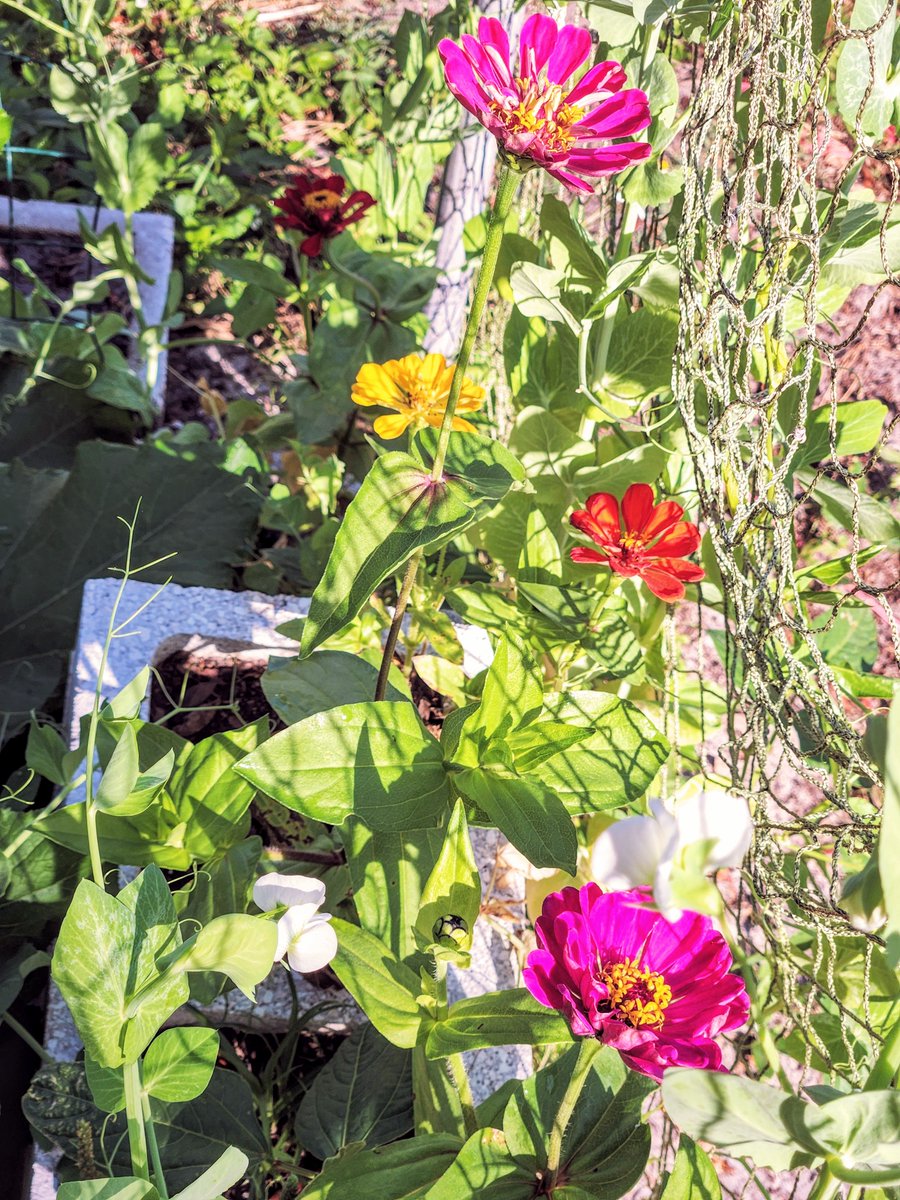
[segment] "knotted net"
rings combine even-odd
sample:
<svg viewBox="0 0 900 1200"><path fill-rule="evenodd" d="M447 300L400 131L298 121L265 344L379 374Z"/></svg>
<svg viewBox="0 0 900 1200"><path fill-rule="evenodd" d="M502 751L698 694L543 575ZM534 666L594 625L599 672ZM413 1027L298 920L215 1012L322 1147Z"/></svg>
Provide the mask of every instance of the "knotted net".
<svg viewBox="0 0 900 1200"><path fill-rule="evenodd" d="M695 465L700 510L709 531L716 561L710 564L710 593L720 592L723 628L717 632L727 691L727 740L717 748L736 789L755 797L758 830L750 872L733 907L748 948L761 952L772 965L772 997L807 1042L807 1060L835 1065L813 1019L825 995L838 1013L847 1078L858 1079L862 1044L878 1034L871 1025L871 953L877 936L853 929L840 905L841 856L873 850L879 828L878 773L863 736L872 709L882 700L853 701L846 670L829 665L828 633L864 602L885 623L892 674L900 662L900 633L891 603L896 578L875 583L865 568L871 544L886 541L866 483L896 425L896 415L865 459L847 460L839 400L843 392L841 355L857 341L882 290L899 283L900 253L892 232L898 191L898 151L870 132L874 105L880 103L896 0L877 0L874 20L853 28L843 0L744 0L705 45L705 58L682 148L685 168L684 212L679 232L680 330L674 371L674 393ZM833 525L845 525L846 578L840 585L819 582L797 566L797 533L804 515L818 504ZM824 311L836 264L864 244L869 258L878 253L881 277L858 317L847 328L828 323ZM858 104L848 139L853 143L837 180L823 188L824 154L836 129L831 92L838 53L850 55L842 70L845 94L855 86ZM840 972L850 937L859 961L860 938L865 938L861 1005L848 1003ZM848 203L850 186L868 161L886 182L881 205ZM858 0L852 25L865 21L872 0Z"/></svg>

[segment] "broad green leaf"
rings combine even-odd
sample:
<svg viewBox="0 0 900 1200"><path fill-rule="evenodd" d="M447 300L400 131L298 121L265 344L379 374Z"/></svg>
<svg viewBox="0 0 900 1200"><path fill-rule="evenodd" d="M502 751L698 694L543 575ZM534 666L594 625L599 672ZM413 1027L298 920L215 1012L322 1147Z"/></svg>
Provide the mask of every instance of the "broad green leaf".
<svg viewBox="0 0 900 1200"><path fill-rule="evenodd" d="M395 1140L413 1128L411 1056L409 1051L393 1046L369 1023L356 1028L317 1075L301 1101L294 1123L294 1131L300 1145L323 1161L351 1144L381 1145Z"/></svg>
<svg viewBox="0 0 900 1200"><path fill-rule="evenodd" d="M110 896L90 880L81 881L60 930L52 962L52 975L70 1010L88 1054L102 1066L113 1067L135 1061L166 1018L189 998L188 982L176 976L147 994L131 1018L126 1012L139 991L158 979L157 957L176 948L181 941L169 890L158 868L149 867L117 897Z"/></svg>
<svg viewBox="0 0 900 1200"><path fill-rule="evenodd" d="M460 918L463 924L453 946L463 952L471 949L474 926L481 907L481 880L475 859L462 800L457 800L448 821L441 851L422 893L420 910L416 926L418 933L425 944L441 940L434 933L435 923L449 916Z"/></svg>
<svg viewBox="0 0 900 1200"><path fill-rule="evenodd" d="M643 308L633 312L627 312L615 325L603 376L594 382L594 388L610 399L623 402L628 406L651 395L668 391L671 386L672 366L678 322L676 314L666 314Z"/></svg>
<svg viewBox="0 0 900 1200"><path fill-rule="evenodd" d="M353 890L353 901L362 927L389 947L396 957L405 960L418 951L413 931L419 910L422 890L432 870L443 842L443 831L436 828L403 832L374 832L359 820L350 818L341 829Z"/></svg>
<svg viewBox="0 0 900 1200"><path fill-rule="evenodd" d="M537 1180L535 1172L517 1162L510 1154L504 1133L500 1130L488 1127L472 1134L451 1166L426 1194L426 1200L528 1200L535 1195Z"/></svg>
<svg viewBox="0 0 900 1200"><path fill-rule="evenodd" d="M506 1106L502 1122L511 1153L521 1161L532 1158L540 1169L546 1166L546 1148L559 1105L577 1067L585 1055L593 1056L563 1141L561 1170L568 1186L579 1187L598 1200L615 1200L636 1183L645 1167L650 1149L650 1130L642 1120L642 1103L654 1085L625 1067L615 1050L582 1040L554 1062L520 1084Z"/></svg>
<svg viewBox="0 0 900 1200"><path fill-rule="evenodd" d="M378 675L377 668L364 659L345 651L321 650L305 659L287 659L272 657L261 681L262 687L268 701L287 725L292 725L310 716L342 704L367 702L373 699ZM392 701L404 700L404 693L389 682L385 699ZM403 678L394 672L400 682Z"/></svg>
<svg viewBox="0 0 900 1200"><path fill-rule="evenodd" d="M667 1113L677 1126L695 1140L701 1139L736 1157L749 1156L758 1167L767 1166L778 1171L809 1164L815 1157L797 1143L787 1121L804 1107L804 1102L773 1087L740 1076L688 1068L671 1068L665 1072L662 1088L663 1100Z"/></svg>
<svg viewBox="0 0 900 1200"><path fill-rule="evenodd" d="M880 436L889 409L879 400L863 400L837 404L833 413L830 405L814 409L810 414L806 424L807 440L800 448L794 461L798 468L817 462L849 455L866 453L874 448ZM830 427L833 414L835 422L834 454L832 453Z"/></svg>
<svg viewBox="0 0 900 1200"><path fill-rule="evenodd" d="M186 949L172 966L180 973L191 971L210 971L224 974L253 1002L255 998L254 989L268 974L274 962L277 943L276 923L265 918L237 913L216 917L185 943Z"/></svg>
<svg viewBox="0 0 900 1200"><path fill-rule="evenodd" d="M97 788L95 796L95 802L98 808L111 813L120 805L128 808L122 815L135 815L144 808L132 809L127 807L126 801L136 784L139 770L137 742L135 732L132 726L126 722L123 726L114 750Z"/></svg>
<svg viewBox="0 0 900 1200"><path fill-rule="evenodd" d="M97 1063L90 1055L86 1054L84 1060L85 1075L95 1104L104 1112L114 1114L123 1111L126 1106L124 1075L121 1067L105 1067Z"/></svg>
<svg viewBox="0 0 900 1200"><path fill-rule="evenodd" d="M8 847L14 837L23 836L13 853L5 856L8 875L0 899L0 935L18 940L28 937L50 940L58 924L64 916L79 879L88 872L88 862L81 856L55 844L30 825L28 816L12 810L0 808L0 843Z"/></svg>
<svg viewBox="0 0 900 1200"><path fill-rule="evenodd" d="M538 721L510 735L505 741L513 755L516 772L526 774L535 770L549 759L592 736L592 729L551 721Z"/></svg>
<svg viewBox="0 0 900 1200"><path fill-rule="evenodd" d="M509 452L474 434L456 434L470 446L455 449L455 458L447 463L442 479L433 482L426 468L408 454L390 451L376 460L346 512L322 578L313 595L301 642L301 655L305 657L331 635L338 632L356 616L378 586L401 567L415 551L445 540L476 520L489 502L500 498L515 480L508 467ZM471 450L468 464L462 460L467 448Z"/></svg>
<svg viewBox="0 0 900 1200"><path fill-rule="evenodd" d="M33 945L26 943L18 946L13 952L6 951L3 961L0 965L0 1016L8 1010L20 993L25 980L33 971L46 967L50 962L49 956L42 951L37 951Z"/></svg>
<svg viewBox="0 0 900 1200"><path fill-rule="evenodd" d="M466 720L462 733L461 747L470 739L489 744L494 738L501 739L533 718L540 709L544 697L541 676L522 638L513 631L508 631L501 639L486 677L480 703L476 711Z"/></svg>
<svg viewBox="0 0 900 1200"><path fill-rule="evenodd" d="M412 661L417 675L425 684L440 695L447 696L459 707L465 706L466 700L466 692L467 678L461 665L434 654L413 655Z"/></svg>
<svg viewBox="0 0 900 1200"><path fill-rule="evenodd" d="M441 1058L455 1053L493 1046L522 1044L539 1046L575 1042L575 1038L565 1020L558 1013L539 1004L525 988L517 988L462 1000L452 1005L448 1016L433 1025L427 1036L426 1051L429 1058Z"/></svg>
<svg viewBox="0 0 900 1200"><path fill-rule="evenodd" d="M202 1027L181 1027L163 1030L148 1047L142 1064L142 1080L144 1091L157 1099L169 1102L185 1102L200 1096L209 1084L218 1054L219 1036L216 1030Z"/></svg>
<svg viewBox="0 0 900 1200"><path fill-rule="evenodd" d="M874 63L870 62L868 42L860 38L844 41L838 61L835 82L838 108L849 130L854 131L858 121L861 132L876 140L880 140L891 121L894 107L899 95L893 51L893 44L896 25L896 8L891 4L887 19L883 19L886 7L882 0L855 0L850 25L850 29L863 30L877 26L871 40ZM870 73L874 67L874 79L870 87ZM893 69L894 78L888 78Z"/></svg>
<svg viewBox="0 0 900 1200"><path fill-rule="evenodd" d="M576 432L552 414L536 406L528 406L518 414L510 439L510 447L518 457L530 478L536 475L558 477L561 471L575 460L590 461L594 450L590 443L580 440Z"/></svg>
<svg viewBox="0 0 900 1200"><path fill-rule="evenodd" d="M154 805L136 817L121 817L97 813L97 825L101 850L105 860L116 864L142 866L153 863L165 869L184 871L191 865L192 857L183 846L184 827L177 828L178 822L160 805ZM87 855L89 847L86 824L86 807L83 801L39 816L35 823L35 830L45 838L82 855Z"/></svg>
<svg viewBox="0 0 900 1200"><path fill-rule="evenodd" d="M268 732L268 719L262 718L239 729L215 734L194 745L187 744L178 755L167 789L180 822L184 825L184 845L193 857L202 860L214 858L247 833L246 815L254 794L254 786L234 770L246 754L262 744Z"/></svg>
<svg viewBox="0 0 900 1200"><path fill-rule="evenodd" d="M598 254L591 239L574 215L575 210L554 196L548 194L543 197L540 213L540 229L550 240L550 252L554 267L568 270L572 277L586 279L593 287L604 282L606 274L604 262Z"/></svg>
<svg viewBox="0 0 900 1200"><path fill-rule="evenodd" d="M559 868L574 876L576 866L577 838L571 818L560 799L539 782L498 768L484 770L476 768L466 770L454 776L455 783L461 793L489 817L534 866Z"/></svg>
<svg viewBox="0 0 900 1200"><path fill-rule="evenodd" d="M146 571L141 578L161 582L172 576L179 584L229 587L233 581L234 563L240 561L246 541L252 536L261 500L242 480L220 468L221 450L201 447L189 462L148 443L136 448L94 440L81 443L76 452L73 469L15 539L15 568L0 596L0 711L24 716L41 709L60 679L76 634L84 581L106 575L110 567L121 565L126 544L120 517L130 518L142 499L133 550L136 562L146 563L174 552L176 556Z"/></svg>
<svg viewBox="0 0 900 1200"><path fill-rule="evenodd" d="M900 1167L900 1139L896 1136L900 1125L900 1091L894 1089L855 1092L832 1100L820 1106L805 1104L801 1107L792 1107L785 1113L786 1121L795 1139L812 1152L828 1156L835 1155L847 1166L864 1163L873 1167Z"/></svg>
<svg viewBox="0 0 900 1200"><path fill-rule="evenodd" d="M721 1200L721 1189L715 1169L708 1156L697 1144L686 1135L681 1134L678 1149L671 1173L666 1181L661 1200Z"/></svg>
<svg viewBox="0 0 900 1200"><path fill-rule="evenodd" d="M363 1009L375 1028L396 1046L409 1050L425 1036L432 1022L430 1015L420 1004L418 998L422 990L418 977L394 956L380 940L367 932L336 917L332 922L339 939L338 953L331 965L340 980Z"/></svg>
<svg viewBox="0 0 900 1200"><path fill-rule="evenodd" d="M452 1164L461 1146L458 1138L442 1134L430 1134L368 1150L352 1149L326 1163L321 1173L304 1188L304 1200L419 1200L423 1200L428 1190Z"/></svg>
<svg viewBox="0 0 900 1200"><path fill-rule="evenodd" d="M637 707L629 702L595 692L577 691L546 697L544 710L550 726L561 724L593 730L590 735L531 769L527 774L557 796L571 814L600 811L625 804L643 796L669 755L669 744ZM543 718L529 728L528 735L539 736Z"/></svg>
<svg viewBox="0 0 900 1200"><path fill-rule="evenodd" d="M52 725L48 724L41 725L34 721L29 726L26 750L26 766L58 786L64 785L66 781L65 762L69 749L64 740Z"/></svg>
<svg viewBox="0 0 900 1200"><path fill-rule="evenodd" d="M414 707L408 701L386 702L343 705L310 717L281 732L243 760L236 769L246 780L290 809L331 824L342 824L350 814L358 817L374 829L390 832L433 826L449 801L449 788L439 743L425 728Z"/></svg>
<svg viewBox="0 0 900 1200"><path fill-rule="evenodd" d="M229 1146L211 1166L197 1179L171 1198L171 1200L215 1200L230 1187L244 1178L249 1162L247 1155L235 1147Z"/></svg>
<svg viewBox="0 0 900 1200"><path fill-rule="evenodd" d="M822 477L817 480L810 497L820 505L826 517L841 530L852 530L858 519L860 536L866 540L879 543L889 549L896 548L900 543L900 525L888 506L862 491L856 499L851 488L841 481ZM814 476L808 469L797 472L796 478L805 488L812 485Z"/></svg>
<svg viewBox="0 0 900 1200"><path fill-rule="evenodd" d="M132 1176L61 1183L57 1195L58 1200L160 1200L159 1193L154 1185L145 1180Z"/></svg>
<svg viewBox="0 0 900 1200"><path fill-rule="evenodd" d="M531 263L519 261L511 270L509 280L515 304L523 315L530 318L539 317L550 322L563 324L576 334L579 330L579 321L567 306L562 295L565 278L565 272Z"/></svg>
<svg viewBox="0 0 900 1200"><path fill-rule="evenodd" d="M900 865L896 848L900 845L900 687L896 687L888 715L887 740L885 748L884 801L877 848L878 864L888 921L884 933L889 964L895 968L900 964Z"/></svg>

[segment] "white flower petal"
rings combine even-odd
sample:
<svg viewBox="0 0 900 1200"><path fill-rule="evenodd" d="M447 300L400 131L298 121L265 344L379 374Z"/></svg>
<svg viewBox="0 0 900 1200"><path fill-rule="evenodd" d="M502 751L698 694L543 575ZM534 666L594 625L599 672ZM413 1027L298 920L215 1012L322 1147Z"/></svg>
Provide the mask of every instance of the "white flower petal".
<svg viewBox="0 0 900 1200"><path fill-rule="evenodd" d="M315 917L307 926L300 936L292 941L287 954L288 962L292 969L300 973L305 973L320 970L334 958L338 948L337 936L326 915L322 914Z"/></svg>
<svg viewBox="0 0 900 1200"><path fill-rule="evenodd" d="M708 869L740 866L752 841L753 823L746 799L718 788L710 788L702 791L692 791L675 802L674 813L678 828L678 840L681 848L700 842L707 841L712 843L706 858Z"/></svg>
<svg viewBox="0 0 900 1200"><path fill-rule="evenodd" d="M261 876L255 883L253 889L253 900L262 911L270 911L280 905L293 905L312 904L317 909L324 901L326 892L325 885L318 879L297 874L280 874L272 872Z"/></svg>
<svg viewBox="0 0 900 1200"><path fill-rule="evenodd" d="M669 838L669 829L654 817L634 816L615 822L598 837L591 851L591 876L598 882L616 891L653 884L665 846Z"/></svg>

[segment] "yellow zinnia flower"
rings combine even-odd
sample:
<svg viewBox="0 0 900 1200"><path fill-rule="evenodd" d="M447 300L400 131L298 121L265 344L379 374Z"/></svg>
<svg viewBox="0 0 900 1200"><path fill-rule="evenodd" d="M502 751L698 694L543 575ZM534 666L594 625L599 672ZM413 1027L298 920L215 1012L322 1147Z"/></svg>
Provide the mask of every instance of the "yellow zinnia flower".
<svg viewBox="0 0 900 1200"><path fill-rule="evenodd" d="M382 364L368 363L360 369L351 392L353 402L365 406L378 405L396 410L396 415L383 415L374 420L374 430L382 439L398 438L411 424L415 429L425 426L440 427L446 407L455 366L448 365L442 354L411 355ZM475 385L468 377L464 377L456 412L474 412L483 404L484 389ZM454 414L451 428L455 431L475 432L475 426Z"/></svg>

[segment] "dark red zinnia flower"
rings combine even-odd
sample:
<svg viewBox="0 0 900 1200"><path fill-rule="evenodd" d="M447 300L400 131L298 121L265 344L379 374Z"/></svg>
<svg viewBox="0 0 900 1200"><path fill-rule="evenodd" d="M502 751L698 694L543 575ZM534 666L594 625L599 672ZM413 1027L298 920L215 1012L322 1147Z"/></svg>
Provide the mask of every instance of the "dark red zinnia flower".
<svg viewBox="0 0 900 1200"><path fill-rule="evenodd" d="M682 520L683 508L671 499L655 505L654 490L648 484L631 484L621 502L621 518L618 500L613 494L597 493L588 498L585 509L574 512L570 518L573 526L587 535L600 547L599 551L578 545L569 552L573 562L604 564L620 575L641 578L655 595L668 603L680 599L685 595L684 582L696 582L704 577L703 568L684 559L700 547L701 534L694 524Z"/></svg>
<svg viewBox="0 0 900 1200"><path fill-rule="evenodd" d="M273 202L282 212L275 219L277 224L307 234L299 249L305 256L314 257L321 253L323 241L333 238L342 232L350 225L361 219L365 212L377 202L366 191L353 191L344 199L346 180L338 175L321 175L311 171L293 177L284 194Z"/></svg>

